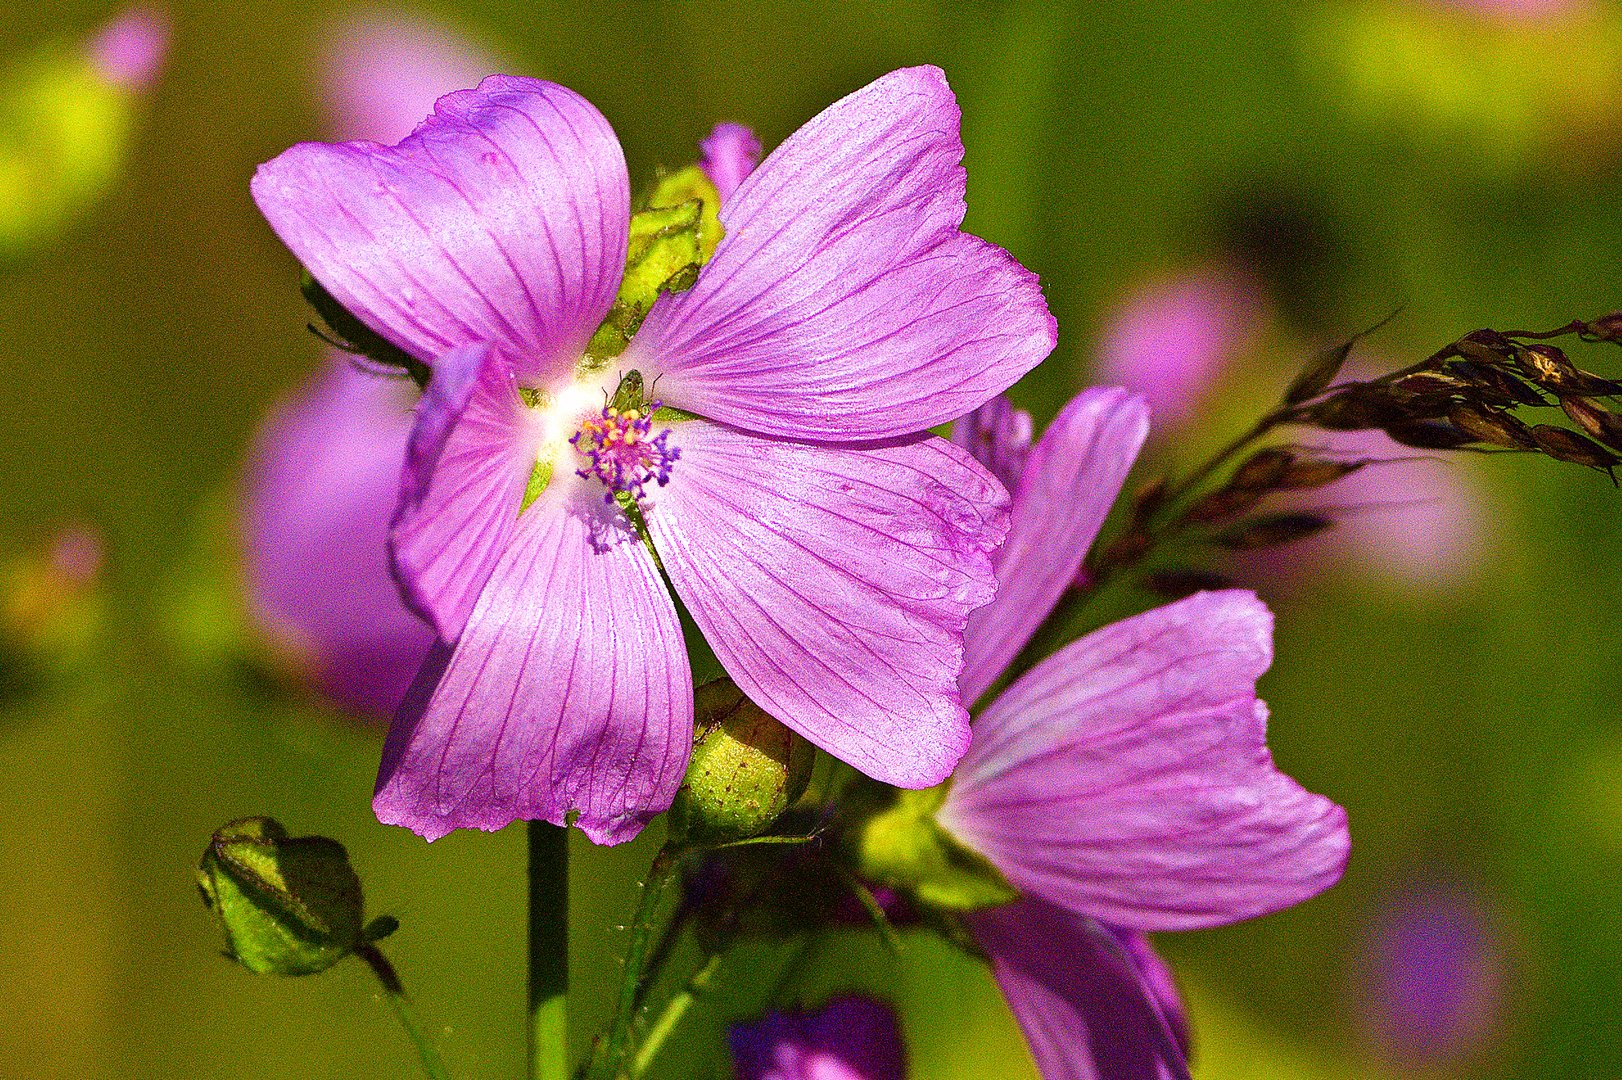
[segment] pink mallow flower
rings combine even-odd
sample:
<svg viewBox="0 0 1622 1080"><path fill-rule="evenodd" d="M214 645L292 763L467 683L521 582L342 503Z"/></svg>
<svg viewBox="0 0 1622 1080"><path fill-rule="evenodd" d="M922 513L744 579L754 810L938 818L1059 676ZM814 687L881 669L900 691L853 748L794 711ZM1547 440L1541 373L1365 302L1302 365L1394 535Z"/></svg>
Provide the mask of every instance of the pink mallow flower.
<svg viewBox="0 0 1622 1080"><path fill-rule="evenodd" d="M944 780L969 740L957 686L967 616L992 596L991 554L1007 528L1006 493L972 456L922 432L988 401L1051 351L1056 331L1035 279L1002 250L960 231L965 183L957 104L938 68L898 70L836 103L795 133L745 180L720 210L726 235L691 290L661 296L624 354L602 366L581 359L616 295L625 262L630 212L625 160L609 124L585 99L558 85L501 75L438 102L434 114L398 146L300 144L258 170L252 192L274 229L326 289L379 333L435 368L409 443L390 549L398 581L441 638L390 731L374 804L380 818L434 838L458 827L498 828L517 818L576 821L595 842L619 843L668 806L685 770L693 729L691 676L681 630L661 568L730 675L764 709L834 754L884 782L918 788ZM632 371L657 398L611 408Z"/></svg>
<svg viewBox="0 0 1622 1080"><path fill-rule="evenodd" d="M1278 910L1314 895L1339 879L1350 846L1343 809L1307 791L1276 769L1265 744L1266 710L1254 686L1271 661L1271 614L1252 593L1235 590L1196 595L1112 624L1064 647L1017 678L975 717L971 747L960 762L936 819L953 837L989 861L1024 898L968 917L1047 1080L1126 1076L1182 1076L1185 1031L1171 979L1141 934L1216 926ZM1041 625L1080 566L1148 431L1144 400L1116 388L1084 391L1064 409L1029 453L1015 484L1009 539L995 557L999 596L971 617L962 685L965 700L980 698ZM966 424L966 431L1022 431L995 402ZM984 458L1005 461L1019 448L1003 446Z"/></svg>
<svg viewBox="0 0 1622 1080"><path fill-rule="evenodd" d="M347 711L366 718L388 719L398 707L435 638L432 628L403 604L386 556L388 528L396 506L416 395L400 381L358 369L354 356L334 350L327 362L262 427L251 450L242 523L251 611L261 626L308 671L314 685ZM442 95L474 84L496 65L449 31L416 18L367 16L338 25L320 62L321 86L335 130L346 137L393 141L407 135Z"/></svg>
<svg viewBox="0 0 1622 1080"><path fill-rule="evenodd" d="M736 1080L904 1080L907 1071L905 1049L897 1016L887 1005L867 997L849 996L835 999L816 1012L772 1012L758 1022L733 1026L729 1034Z"/></svg>

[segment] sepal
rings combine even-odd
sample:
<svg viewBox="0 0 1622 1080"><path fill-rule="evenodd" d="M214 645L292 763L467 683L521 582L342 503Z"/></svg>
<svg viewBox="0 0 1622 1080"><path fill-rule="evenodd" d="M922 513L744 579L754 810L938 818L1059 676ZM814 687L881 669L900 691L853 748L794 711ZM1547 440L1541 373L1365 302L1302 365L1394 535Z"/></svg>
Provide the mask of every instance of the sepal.
<svg viewBox="0 0 1622 1080"><path fill-rule="evenodd" d="M910 894L922 907L954 911L973 911L1014 901L1020 895L988 861L955 839L935 818L949 790L949 783L922 790L896 790L892 803L878 810L858 827L856 852L859 871L866 880Z"/></svg>
<svg viewBox="0 0 1622 1080"><path fill-rule="evenodd" d="M362 889L342 844L321 836L290 837L279 823L268 817L251 817L229 822L215 833L198 866L198 884L206 906L216 914L226 935L226 955L255 973L294 976L318 973L398 929L398 921L387 915L365 925Z"/></svg>

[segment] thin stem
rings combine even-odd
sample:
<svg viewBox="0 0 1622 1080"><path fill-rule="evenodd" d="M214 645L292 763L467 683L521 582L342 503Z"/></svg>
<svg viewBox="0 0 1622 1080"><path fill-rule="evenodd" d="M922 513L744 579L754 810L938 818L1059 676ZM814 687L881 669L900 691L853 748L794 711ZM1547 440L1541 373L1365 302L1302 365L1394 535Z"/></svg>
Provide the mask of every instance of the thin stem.
<svg viewBox="0 0 1622 1080"><path fill-rule="evenodd" d="M635 1080L643 1075L656 1057L663 1044L695 1003L706 993L721 962L722 954L718 952L709 955L681 989L666 1004L650 1028L635 1056L630 1071L630 1077Z"/></svg>
<svg viewBox="0 0 1622 1080"><path fill-rule="evenodd" d="M664 892L675 879L680 860L680 851L667 843L658 853L651 864L631 930L632 936L626 953L618 1002L608 1035L593 1060L590 1076L595 1080L612 1080L620 1075L630 1051L633 1018L636 1013L636 1002L645 978L655 922Z"/></svg>
<svg viewBox="0 0 1622 1080"><path fill-rule="evenodd" d="M632 1005L638 1013L642 1009L647 994L657 982L660 974L693 916L693 910L690 905L683 903L667 922L644 967L644 974Z"/></svg>
<svg viewBox="0 0 1622 1080"><path fill-rule="evenodd" d="M432 1080L449 1080L449 1075L433 1041L424 1030L393 966L375 945L365 945L356 952L375 973L382 988L384 999L414 1045L424 1073Z"/></svg>
<svg viewBox="0 0 1622 1080"><path fill-rule="evenodd" d="M530 1080L568 1080L567 1002L568 982L568 875L567 830L542 821L527 822L528 858L528 1039Z"/></svg>

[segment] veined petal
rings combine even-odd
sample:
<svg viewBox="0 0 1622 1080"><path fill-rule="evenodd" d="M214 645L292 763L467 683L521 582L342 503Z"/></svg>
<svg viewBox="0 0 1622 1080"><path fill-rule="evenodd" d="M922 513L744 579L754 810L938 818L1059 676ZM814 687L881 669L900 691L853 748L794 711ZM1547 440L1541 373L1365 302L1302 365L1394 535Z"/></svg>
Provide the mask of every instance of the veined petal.
<svg viewBox="0 0 1622 1080"><path fill-rule="evenodd" d="M493 830L519 819L541 819L562 825L572 811L579 811L578 826L596 843L611 844L630 839L654 816L667 809L681 781L692 745L692 681L675 608L646 549L618 509L604 505L597 488L562 477L524 514L455 647L438 646L398 715L384 750L374 808L382 822L407 826L431 840L462 826Z"/></svg>
<svg viewBox="0 0 1622 1080"><path fill-rule="evenodd" d="M958 231L965 209L958 106L939 68L923 67L895 71L832 105L796 132L751 173L720 212L727 233L693 289L658 300L626 355L628 364L659 374L663 400L712 419L780 437L860 441L913 433L964 415L1013 383L1052 350L1056 331L1036 279L1000 248Z"/></svg>
<svg viewBox="0 0 1622 1080"><path fill-rule="evenodd" d="M859 448L818 446L766 439L696 420L681 426L673 438L682 453L669 485L651 496L648 525L671 580L728 672L753 701L805 737L876 779L902 787L927 787L945 778L967 744L968 727L956 686L967 614L991 598L991 551L1006 532L1007 498L999 484L965 452L935 437Z"/></svg>
<svg viewBox="0 0 1622 1080"><path fill-rule="evenodd" d="M299 394L276 411L257 438L247 479L243 515L244 551L255 612L275 636L304 654L320 687L343 707L364 716L386 719L395 711L435 637L431 627L407 608L390 573L386 544L390 520L398 501L401 467L411 426L411 385L359 369L350 356L336 354Z"/></svg>
<svg viewBox="0 0 1622 1080"><path fill-rule="evenodd" d="M998 588L995 601L971 615L966 634L964 673L959 682L965 701L975 702L1035 633L1074 578L1117 497L1148 432L1148 409L1142 398L1117 388L1085 390L1060 412L1030 454L1014 489L1011 525L1007 541L995 554Z"/></svg>
<svg viewBox="0 0 1622 1080"><path fill-rule="evenodd" d="M408 601L431 622L445 641L456 642L481 591L514 531L526 485L536 460L538 428L528 423L509 359L493 345L472 345L441 356L419 407L400 480L399 503L389 536L389 551L394 573Z"/></svg>
<svg viewBox="0 0 1622 1080"><path fill-rule="evenodd" d="M390 341L428 363L453 348L479 341L495 341L510 350L522 379L546 381L568 372L612 302L623 270L629 227L629 189L623 154L608 122L584 98L556 84L509 76L490 76L477 87L440 98L433 114L395 148L364 142L296 145L258 169L252 185L254 199L282 241L337 300Z"/></svg>
<svg viewBox="0 0 1622 1080"><path fill-rule="evenodd" d="M1027 1040L1043 1080L1175 1080L1188 1076L1184 1054L1135 955L1134 944L1094 921L1038 901L1026 900L965 916L973 936L991 958L993 972Z"/></svg>
<svg viewBox="0 0 1622 1080"><path fill-rule="evenodd" d="M950 441L970 452L1011 491L1016 488L1030 452L1033 435L1032 418L1028 412L1015 408L1005 395L998 395L971 413L954 421L950 435Z"/></svg>
<svg viewBox="0 0 1622 1080"><path fill-rule="evenodd" d="M1344 809L1306 791L1276 768L1265 745L1266 708L1255 696L1255 680L1271 664L1271 614L1252 593L1202 593L1108 626L1062 649L1014 683L976 720L974 742L960 766L939 819L953 834L988 858L1019 890L1079 913L1134 930L1183 930L1224 924L1287 907L1315 895L1339 879L1350 847Z"/></svg>

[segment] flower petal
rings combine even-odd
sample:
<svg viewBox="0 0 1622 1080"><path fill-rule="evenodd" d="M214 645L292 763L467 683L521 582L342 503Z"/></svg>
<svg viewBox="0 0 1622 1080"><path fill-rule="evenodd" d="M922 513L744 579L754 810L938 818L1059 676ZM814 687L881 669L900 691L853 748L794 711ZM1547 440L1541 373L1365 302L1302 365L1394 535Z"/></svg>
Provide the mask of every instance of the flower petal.
<svg viewBox="0 0 1622 1080"><path fill-rule="evenodd" d="M720 210L727 234L692 289L657 301L626 355L626 364L660 374L663 400L710 418L776 436L857 441L914 433L961 416L1008 387L1052 350L1056 329L1035 278L1003 250L959 231L965 208L958 106L939 68L925 67L895 71L829 107L789 138L749 176Z"/></svg>
<svg viewBox="0 0 1622 1080"><path fill-rule="evenodd" d="M298 144L259 168L251 187L255 201L283 242L336 299L393 343L428 363L453 348L486 339L506 346L517 361L520 378L547 380L568 372L612 302L623 270L629 223L628 181L622 152L608 122L582 97L556 84L509 76L490 76L479 87L440 98L432 115L394 148L368 143Z"/></svg>
<svg viewBox="0 0 1622 1080"><path fill-rule="evenodd" d="M1220 925L1284 908L1319 893L1340 878L1349 847L1344 810L1278 772L1265 745L1266 708L1254 694L1255 679L1271 664L1271 614L1250 592L1202 593L1104 628L1066 647L1014 683L976 720L974 744L964 758L938 820L989 860L1021 891L1118 926L1147 930L1181 930Z"/></svg>
<svg viewBox="0 0 1622 1080"><path fill-rule="evenodd" d="M904 787L930 786L946 777L967 743L967 718L956 689L967 613L991 598L991 551L1006 531L1006 496L996 481L965 452L935 437L854 449L772 441L699 420L682 425L671 441L682 451L670 483L650 500L649 528L673 583L729 674L751 699L793 729L878 780Z"/></svg>
<svg viewBox="0 0 1622 1080"><path fill-rule="evenodd" d="M998 592L994 601L971 615L966 636L964 672L959 682L965 701L976 702L1035 633L1074 578L1118 494L1148 432L1148 409L1142 398L1117 388L1088 389L1072 400L1048 428L1029 455L1013 494L1012 521L1007 541L996 553Z"/></svg>
<svg viewBox="0 0 1622 1080"><path fill-rule="evenodd" d="M716 126L708 137L701 142L702 166L723 202L730 199L743 181L758 164L762 148L759 140L749 128L735 123L723 123Z"/></svg>
<svg viewBox="0 0 1622 1080"><path fill-rule="evenodd" d="M351 357L337 353L298 395L276 411L257 437L247 479L243 515L244 551L255 613L275 636L304 654L320 687L343 707L360 715L385 719L395 711L435 637L432 628L407 608L390 573L386 544L390 519L398 501L401 467L412 424L409 384L358 369Z"/></svg>
<svg viewBox="0 0 1622 1080"><path fill-rule="evenodd" d="M1016 488L1030 452L1033 434L1032 418L1028 412L1014 408L1006 395L998 395L971 413L954 421L950 435L950 442L969 451L1011 491Z"/></svg>
<svg viewBox="0 0 1622 1080"><path fill-rule="evenodd" d="M974 937L991 958L993 972L1026 1038L1043 1080L1174 1080L1188 1076L1187 1066L1130 941L1094 921L1038 901L1026 900L965 916Z"/></svg>
<svg viewBox="0 0 1622 1080"><path fill-rule="evenodd" d="M471 345L441 356L419 407L400 482L399 503L389 537L389 551L395 575L408 601L434 625L442 638L453 643L460 636L482 588L514 532L525 488L536 459L537 429L528 423L509 359L493 345Z"/></svg>
<svg viewBox="0 0 1622 1080"><path fill-rule="evenodd" d="M613 844L632 838L650 818L667 809L683 776L692 743L692 682L676 612L650 555L618 510L604 505L596 488L562 477L523 516L453 651L439 645L398 715L386 745L373 808L382 822L408 826L431 841L460 826L495 830L517 819L542 819L561 825L576 810L580 828L596 843Z"/></svg>

